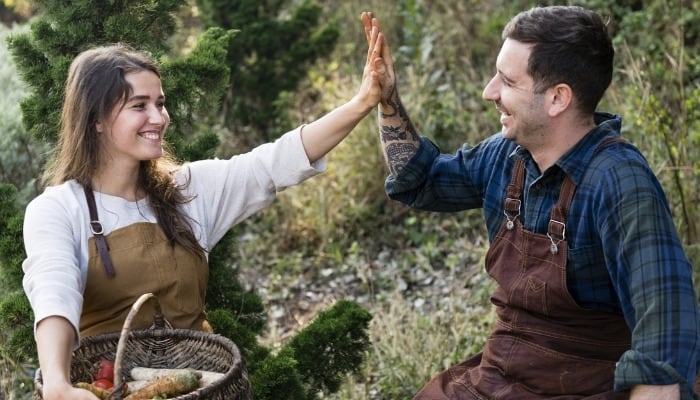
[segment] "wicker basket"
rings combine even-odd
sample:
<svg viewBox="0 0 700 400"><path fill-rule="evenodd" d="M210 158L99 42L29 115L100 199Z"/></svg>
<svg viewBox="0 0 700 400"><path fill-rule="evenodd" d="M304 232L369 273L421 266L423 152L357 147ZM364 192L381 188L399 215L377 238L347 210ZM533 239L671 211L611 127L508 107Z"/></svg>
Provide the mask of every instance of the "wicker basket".
<svg viewBox="0 0 700 400"><path fill-rule="evenodd" d="M102 334L84 338L73 355L71 367L71 380L74 384L79 381L90 382L90 369L93 364L102 359L114 360L115 364L114 390L109 400L122 400L121 390L116 390L122 387L132 368L137 367L162 368L186 368L223 373L222 378L204 387L171 399L176 400L206 399L216 400L250 400L252 396L247 374L237 347L232 341L222 336L200 331L170 328L163 317L156 297L151 293L142 295L132 307L121 332ZM154 316L154 328L134 331L129 331L131 321L144 302L151 299L156 300L156 312ZM35 379L34 400L42 400L42 384L41 371L38 369Z"/></svg>

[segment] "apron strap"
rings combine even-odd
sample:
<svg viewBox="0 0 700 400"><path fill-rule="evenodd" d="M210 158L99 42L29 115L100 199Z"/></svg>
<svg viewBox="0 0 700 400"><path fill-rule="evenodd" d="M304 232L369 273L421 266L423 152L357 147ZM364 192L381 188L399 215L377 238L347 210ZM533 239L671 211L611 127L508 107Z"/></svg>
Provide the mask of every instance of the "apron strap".
<svg viewBox="0 0 700 400"><path fill-rule="evenodd" d="M111 278L115 277L115 272L109 253L109 248L106 241L102 224L99 222L96 204L93 191L89 185L84 185L84 190L88 206L90 217L90 230L94 236L98 251L102 260L107 275Z"/></svg>
<svg viewBox="0 0 700 400"><path fill-rule="evenodd" d="M520 214L522 201L521 200L521 196L523 189L525 170L525 163L523 159L518 158L515 164L512 177L507 189L507 194L504 206L504 214L506 217L506 227L510 230L514 228L514 221Z"/></svg>
<svg viewBox="0 0 700 400"><path fill-rule="evenodd" d="M552 209L548 226L547 236L550 240L551 243L550 250L552 254L558 254L558 244L566 239L565 230L566 232L566 218L575 192L576 186L568 175L566 175L561 187L559 199Z"/></svg>
<svg viewBox="0 0 700 400"><path fill-rule="evenodd" d="M552 210L547 235L551 242L551 252L555 255L558 251L558 244L562 241L566 239L565 233L566 227L566 218L571 205L576 187L571 178L567 175L562 184L559 198ZM628 142L624 139L619 137L614 137L606 139L598 145L594 151L594 155L607 146L616 143L623 143Z"/></svg>

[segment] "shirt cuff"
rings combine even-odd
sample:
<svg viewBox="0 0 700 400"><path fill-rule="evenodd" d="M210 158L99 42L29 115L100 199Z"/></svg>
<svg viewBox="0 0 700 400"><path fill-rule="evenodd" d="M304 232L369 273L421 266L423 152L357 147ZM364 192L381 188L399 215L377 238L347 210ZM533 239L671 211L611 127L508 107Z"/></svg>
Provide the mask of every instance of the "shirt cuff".
<svg viewBox="0 0 700 400"><path fill-rule="evenodd" d="M388 176L385 182L385 191L390 198L410 204L411 200L402 194L412 191L421 186L427 177L431 166L435 159L440 155L440 151L438 147L426 137L422 137L420 146L414 156L409 160L401 171L395 176L392 175Z"/></svg>
<svg viewBox="0 0 700 400"><path fill-rule="evenodd" d="M695 399L691 389L693 382L689 382L673 367L667 363L653 360L644 354L634 350L627 350L621 357L616 367L614 387L616 391L630 390L633 386L640 385L665 385L680 384L681 399Z"/></svg>
<svg viewBox="0 0 700 400"><path fill-rule="evenodd" d="M318 173L325 172L327 168L327 155L325 155L313 163L308 162L308 166L314 170ZM307 124L303 124L290 132L294 132L295 142L300 148L307 160L309 159L304 148L303 143L301 139L301 134L303 130Z"/></svg>

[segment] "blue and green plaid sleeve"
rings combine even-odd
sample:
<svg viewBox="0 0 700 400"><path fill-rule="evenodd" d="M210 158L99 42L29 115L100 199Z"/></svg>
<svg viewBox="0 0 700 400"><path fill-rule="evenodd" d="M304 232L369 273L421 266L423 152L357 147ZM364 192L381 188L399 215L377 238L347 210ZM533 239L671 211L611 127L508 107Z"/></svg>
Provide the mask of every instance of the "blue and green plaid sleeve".
<svg viewBox="0 0 700 400"><path fill-rule="evenodd" d="M625 317L632 330L632 348L622 356L617 366L615 380L617 389L628 389L637 384L652 384L657 385L682 383L683 399L694 399L690 389L696 375L700 348L700 321L696 294L692 284L692 268L685 255L661 186L642 158L629 150L615 151L616 164L600 175L606 198L599 206L601 240L604 244L605 260Z"/></svg>

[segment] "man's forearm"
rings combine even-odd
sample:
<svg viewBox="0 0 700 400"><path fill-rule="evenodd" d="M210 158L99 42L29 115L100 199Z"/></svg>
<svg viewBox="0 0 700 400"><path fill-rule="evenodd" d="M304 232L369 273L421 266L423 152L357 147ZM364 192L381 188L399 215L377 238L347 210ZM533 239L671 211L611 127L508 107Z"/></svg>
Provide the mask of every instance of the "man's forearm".
<svg viewBox="0 0 700 400"><path fill-rule="evenodd" d="M406 164L416 153L420 145L420 138L409 118L405 109L396 92L394 92L387 101L380 104L378 116L379 120L380 136L382 147L391 175L397 175Z"/></svg>

